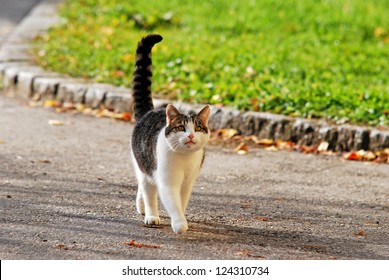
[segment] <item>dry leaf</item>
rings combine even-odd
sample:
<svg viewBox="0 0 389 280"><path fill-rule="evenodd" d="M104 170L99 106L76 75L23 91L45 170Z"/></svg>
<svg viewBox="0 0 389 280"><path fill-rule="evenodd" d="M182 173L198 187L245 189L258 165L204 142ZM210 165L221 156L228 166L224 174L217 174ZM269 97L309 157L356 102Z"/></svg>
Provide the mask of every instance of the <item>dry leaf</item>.
<svg viewBox="0 0 389 280"><path fill-rule="evenodd" d="M295 144L291 141L287 141L277 140L276 142L276 146L278 149L287 150L293 150L295 146Z"/></svg>
<svg viewBox="0 0 389 280"><path fill-rule="evenodd" d="M275 144L273 140L272 139L268 139L264 138L265 139L258 139L255 143L259 145L267 146L271 146Z"/></svg>
<svg viewBox="0 0 389 280"><path fill-rule="evenodd" d="M241 208L245 209L252 208L252 204L249 202L242 202Z"/></svg>
<svg viewBox="0 0 389 280"><path fill-rule="evenodd" d="M329 143L327 142L321 142L317 149L319 152L323 152L327 151L329 147Z"/></svg>
<svg viewBox="0 0 389 280"><path fill-rule="evenodd" d="M78 111L83 112L86 108L86 106L84 104L78 103L76 104L75 105L75 109Z"/></svg>
<svg viewBox="0 0 389 280"><path fill-rule="evenodd" d="M265 217L255 217L256 220L267 222L273 222L271 220Z"/></svg>
<svg viewBox="0 0 389 280"><path fill-rule="evenodd" d="M115 78L123 78L125 77L125 73L122 71L118 70L114 70L112 73L112 76Z"/></svg>
<svg viewBox="0 0 389 280"><path fill-rule="evenodd" d="M6 144L6 142L2 140L0 140L0 144Z"/></svg>
<svg viewBox="0 0 389 280"><path fill-rule="evenodd" d="M365 153L365 151L364 150L360 150L355 152L355 151L347 153L343 156L345 159L350 160L360 161L363 160Z"/></svg>
<svg viewBox="0 0 389 280"><path fill-rule="evenodd" d="M49 120L48 123L49 125L54 126L63 126L64 124L64 122L59 120Z"/></svg>
<svg viewBox="0 0 389 280"><path fill-rule="evenodd" d="M266 147L265 150L268 151L272 151L273 152L278 151L278 148L274 146L268 146L270 147Z"/></svg>
<svg viewBox="0 0 389 280"><path fill-rule="evenodd" d="M55 100L45 100L43 104L44 107L57 107L61 106L61 103L59 101Z"/></svg>
<svg viewBox="0 0 389 280"><path fill-rule="evenodd" d="M316 153L317 151L317 147L315 146L300 146L300 150L304 153L308 154L311 153Z"/></svg>
<svg viewBox="0 0 389 280"><path fill-rule="evenodd" d="M235 253L235 256L240 256L249 257L256 258L265 259L266 257L259 255L254 255L251 251L245 250L243 251L239 251Z"/></svg>
<svg viewBox="0 0 389 280"><path fill-rule="evenodd" d="M57 244L56 243L55 248L62 250L67 250L70 249L63 244Z"/></svg>
<svg viewBox="0 0 389 280"><path fill-rule="evenodd" d="M152 245L140 243L135 242L135 240L131 240L133 241L127 242L122 243L131 247L142 248L159 248L162 246L158 245Z"/></svg>
<svg viewBox="0 0 389 280"><path fill-rule="evenodd" d="M232 138L233 136L238 135L238 131L235 129L218 129L216 132L217 135L221 137L222 137L223 140L227 140Z"/></svg>
<svg viewBox="0 0 389 280"><path fill-rule="evenodd" d="M356 235L360 237L361 237L365 236L365 232L363 229L359 231Z"/></svg>
<svg viewBox="0 0 389 280"><path fill-rule="evenodd" d="M239 144L234 150L237 154L242 155L243 155L247 154L248 150L248 146L243 142Z"/></svg>
<svg viewBox="0 0 389 280"><path fill-rule="evenodd" d="M376 154L370 151L367 151L365 155L364 154L364 159L370 161L371 161L375 160L377 156L376 155Z"/></svg>

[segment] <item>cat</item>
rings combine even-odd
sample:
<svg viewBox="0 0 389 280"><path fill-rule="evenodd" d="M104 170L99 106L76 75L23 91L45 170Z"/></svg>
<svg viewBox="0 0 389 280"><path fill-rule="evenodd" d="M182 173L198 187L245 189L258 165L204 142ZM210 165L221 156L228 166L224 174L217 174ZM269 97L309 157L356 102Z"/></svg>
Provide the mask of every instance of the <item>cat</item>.
<svg viewBox="0 0 389 280"><path fill-rule="evenodd" d="M138 189L136 199L136 206L138 213L145 215L144 220L145 225L160 225L158 206L158 194L171 220L171 227L175 233L186 233L188 226L185 214L192 188L203 164L205 153L204 148L210 137L210 131L208 127L211 106L207 105L197 114L183 114L170 103L166 108L154 109L151 95L152 73L152 66L151 51L154 45L161 41L162 37L157 34L150 34L142 39L137 45L135 66L132 83L134 107L134 111L136 122L131 141L131 155L138 183Z"/></svg>

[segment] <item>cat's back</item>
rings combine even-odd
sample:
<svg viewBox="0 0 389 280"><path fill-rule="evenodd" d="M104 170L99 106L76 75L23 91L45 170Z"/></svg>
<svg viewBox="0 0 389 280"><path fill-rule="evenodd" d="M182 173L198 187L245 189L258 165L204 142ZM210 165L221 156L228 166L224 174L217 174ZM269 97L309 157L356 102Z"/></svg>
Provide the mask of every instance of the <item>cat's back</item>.
<svg viewBox="0 0 389 280"><path fill-rule="evenodd" d="M162 109L152 110L150 111L146 114L139 120L137 120L134 130L134 134L138 133L142 133L144 132L148 134L152 133L153 132L159 132L162 128L166 126L166 118L165 109L161 108Z"/></svg>
<svg viewBox="0 0 389 280"><path fill-rule="evenodd" d="M137 120L132 136L131 146L133 154L137 162L140 169L145 173L151 175L156 168L156 153L158 137L161 131L166 125L166 118L165 109L161 109L155 110L150 111L143 116L140 120Z"/></svg>

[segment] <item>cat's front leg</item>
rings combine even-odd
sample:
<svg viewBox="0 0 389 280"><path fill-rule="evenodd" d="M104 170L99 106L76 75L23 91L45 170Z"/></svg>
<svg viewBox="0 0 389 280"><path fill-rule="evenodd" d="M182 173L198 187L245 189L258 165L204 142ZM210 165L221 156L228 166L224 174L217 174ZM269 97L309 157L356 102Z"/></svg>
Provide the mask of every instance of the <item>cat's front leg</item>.
<svg viewBox="0 0 389 280"><path fill-rule="evenodd" d="M186 232L188 228L188 224L183 211L179 188L172 186L165 185L160 188L160 196L163 204L171 219L171 225L174 232L180 234Z"/></svg>

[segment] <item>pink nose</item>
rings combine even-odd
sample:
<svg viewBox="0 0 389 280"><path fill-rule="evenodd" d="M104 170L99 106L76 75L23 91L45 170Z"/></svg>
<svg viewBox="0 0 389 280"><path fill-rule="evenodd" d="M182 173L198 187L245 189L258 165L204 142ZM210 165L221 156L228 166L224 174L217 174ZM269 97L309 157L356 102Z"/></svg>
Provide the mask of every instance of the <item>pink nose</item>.
<svg viewBox="0 0 389 280"><path fill-rule="evenodd" d="M194 137L194 135L193 134L189 134L188 137L191 141Z"/></svg>

